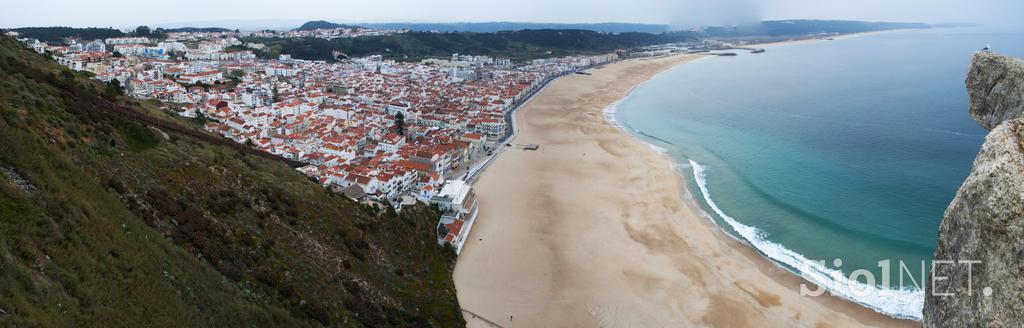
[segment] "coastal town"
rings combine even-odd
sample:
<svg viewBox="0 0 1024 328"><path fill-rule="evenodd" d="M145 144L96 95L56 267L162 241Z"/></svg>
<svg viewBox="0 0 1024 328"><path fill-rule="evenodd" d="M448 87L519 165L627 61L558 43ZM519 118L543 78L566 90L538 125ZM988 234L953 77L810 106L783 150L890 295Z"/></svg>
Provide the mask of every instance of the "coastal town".
<svg viewBox="0 0 1024 328"><path fill-rule="evenodd" d="M263 151L308 164L298 169L324 186L358 201L397 208L419 202L438 205L445 213L437 226L438 242L452 244L458 252L477 212L470 181L506 144L513 131L512 112L553 78L619 59L619 53L539 59L515 64L511 59L453 54L450 58L432 58L414 62L401 62L374 56L330 62L294 59L286 53L271 59L260 59L254 51L265 45L240 42L241 37L348 37L402 32L340 29L276 32L170 32L164 40L135 36L90 40L67 40L63 45L52 45L31 39L22 39L23 44L73 70L91 73L95 79L122 87L132 98L161 100L164 109L184 117L204 120L206 130Z"/></svg>
<svg viewBox="0 0 1024 328"><path fill-rule="evenodd" d="M114 0L90 2L12 1L0 15L0 284L0 327L98 326L165 327L887 327L1007 326L1023 321L1024 293L1012 250L1024 248L1018 227L1024 189L1006 187L1022 179L1001 173L1019 171L1014 113L1024 76L1024 27L1007 3L919 4L724 2L675 1L386 1L362 2L312 0L277 5L239 1L182 1L158 8Z"/></svg>

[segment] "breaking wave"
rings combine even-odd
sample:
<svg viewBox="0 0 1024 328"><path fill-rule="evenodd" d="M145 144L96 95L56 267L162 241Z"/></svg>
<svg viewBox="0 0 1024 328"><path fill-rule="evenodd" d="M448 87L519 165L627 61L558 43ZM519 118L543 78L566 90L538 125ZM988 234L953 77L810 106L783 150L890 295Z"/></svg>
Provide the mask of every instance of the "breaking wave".
<svg viewBox="0 0 1024 328"><path fill-rule="evenodd" d="M715 213L739 235L738 239L748 244L773 262L816 285L825 287L832 294L849 300L888 316L902 319L921 320L924 300L924 291L914 288L891 289L862 283L848 278L840 271L826 267L823 262L810 260L804 256L768 239L766 235L755 227L744 225L726 214L712 199L706 185L705 167L690 159L694 178L706 203ZM604 108L602 114L607 122L634 136L641 136L671 145L673 143L630 126L617 120L616 116L621 100ZM655 145L651 142L645 142L664 155L667 151L663 148ZM713 217L708 216L715 225ZM812 290L817 290L812 286L808 286ZM677 164L673 160L673 167Z"/></svg>
<svg viewBox="0 0 1024 328"><path fill-rule="evenodd" d="M810 260L804 256L766 238L764 234L756 228L742 224L726 214L713 200L707 187L705 168L693 160L689 160L694 178L707 205L746 242L768 258L784 265L789 269L809 281L825 288L834 295L845 298L886 315L903 319L921 320L924 300L924 291L914 288L892 289L866 284L847 278L841 271L828 268L822 262ZM813 286L807 288L814 290Z"/></svg>

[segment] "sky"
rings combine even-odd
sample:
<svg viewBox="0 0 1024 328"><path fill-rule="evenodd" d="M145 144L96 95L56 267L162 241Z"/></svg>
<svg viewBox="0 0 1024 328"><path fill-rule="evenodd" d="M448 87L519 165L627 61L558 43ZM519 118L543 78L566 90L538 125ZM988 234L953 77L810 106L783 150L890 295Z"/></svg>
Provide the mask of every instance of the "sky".
<svg viewBox="0 0 1024 328"><path fill-rule="evenodd" d="M10 0L0 13L0 27L44 26L103 27L127 28L139 25L160 26L181 26L190 23L215 24L225 27L256 25L260 27L294 27L305 21L319 19L341 22L474 22L500 21L572 23L619 22L669 24L679 27L734 24L769 19L838 19L938 23L949 22L972 22L993 25L1021 24L1020 13L1024 13L1024 0L696 0L360 0L175 0L163 2L128 0Z"/></svg>

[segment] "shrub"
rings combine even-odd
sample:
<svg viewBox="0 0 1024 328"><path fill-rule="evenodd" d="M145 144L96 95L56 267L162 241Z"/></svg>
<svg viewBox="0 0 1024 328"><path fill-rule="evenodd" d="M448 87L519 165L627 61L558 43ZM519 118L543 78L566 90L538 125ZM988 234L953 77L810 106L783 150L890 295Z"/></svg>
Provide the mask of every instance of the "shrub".
<svg viewBox="0 0 1024 328"><path fill-rule="evenodd" d="M117 130L127 145L129 151L135 152L137 153L154 148L159 144L160 140L152 130L137 123L125 121L121 121L117 128Z"/></svg>

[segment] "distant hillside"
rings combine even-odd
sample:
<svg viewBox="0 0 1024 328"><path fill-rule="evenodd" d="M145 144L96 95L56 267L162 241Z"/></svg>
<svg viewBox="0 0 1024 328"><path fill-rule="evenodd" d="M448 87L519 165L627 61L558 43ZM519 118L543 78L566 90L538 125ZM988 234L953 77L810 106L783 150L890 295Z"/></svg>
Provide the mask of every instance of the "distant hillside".
<svg viewBox="0 0 1024 328"><path fill-rule="evenodd" d="M437 247L433 231L438 215L425 205L407 209L400 214L368 207L331 193L278 160L250 154L198 129L201 122L184 120L120 96L120 91L46 61L8 37L0 37L0 306L0 327L317 327L465 327L452 284L453 252Z"/></svg>
<svg viewBox="0 0 1024 328"><path fill-rule="evenodd" d="M631 33L610 34L584 30L522 30L491 33L474 33L470 32L444 33L413 32L382 36L369 36L328 40L316 38L292 39L249 38L242 41L263 43L269 46L262 54L270 59L283 52L297 58L315 60L332 60L332 50L338 50L350 56L363 56L381 54L387 57L402 60L414 60L430 57L443 57L455 53L509 57L515 60L525 60L546 57L576 54L609 52L618 49L664 43L690 41L695 39L695 34L687 32L679 32L663 34Z"/></svg>
<svg viewBox="0 0 1024 328"><path fill-rule="evenodd" d="M313 38L296 39L262 38L249 38L243 41L264 43L269 46L260 55L272 59L281 53L290 54L296 58L312 60L335 60L332 55L335 49L351 57L357 57L380 54L388 58L400 60L417 60L429 57L445 57L454 53L508 57L518 61L547 57L607 52L619 49L669 43L694 41L707 38L772 41L776 39L799 37L821 34L852 33L907 28L928 28L928 24L809 20L788 20L784 21L769 21L726 27L708 27L692 30L651 33L636 32L604 33L586 29L525 29L484 33L480 32L413 32L382 36L369 36L328 40ZM452 29L464 26L482 30L490 30L528 26L534 23L475 23L453 24L421 24L416 29L433 29L437 27ZM593 28L603 26L609 29L618 26L624 29L658 29L660 25L606 23L608 24L575 24ZM386 28L407 28L413 25L402 23L386 24L366 24L367 27ZM570 26L570 24L547 24L547 25Z"/></svg>
<svg viewBox="0 0 1024 328"><path fill-rule="evenodd" d="M429 32L458 32L491 33L505 31L534 30L586 30L604 33L615 33L634 32L658 34L674 30L667 24L611 23L584 23L578 24L548 23L498 22L464 23L399 23L364 23L359 25L368 28L398 30L407 29L412 31ZM702 28L710 34L720 36L738 36L742 37L759 36L800 35L818 33L850 33L905 28L926 28L930 25L918 23L869 22L857 21L826 20L776 20L725 27L720 26ZM310 22L302 26L346 26L322 21Z"/></svg>
<svg viewBox="0 0 1024 328"><path fill-rule="evenodd" d="M745 37L768 36L784 36L839 33L843 34L897 29L920 28L929 28L931 25L920 23L867 22L858 21L823 20L782 20L778 21L768 21L725 27L720 26L712 27L706 27L700 30L709 37Z"/></svg>
<svg viewBox="0 0 1024 328"><path fill-rule="evenodd" d="M359 26L352 25L338 24L320 20L321 21L310 21L305 23L295 30L304 31L320 29L330 29L343 28L348 29L359 28Z"/></svg>
<svg viewBox="0 0 1024 328"><path fill-rule="evenodd" d="M515 31L529 29L533 30L548 29L577 30L587 30L606 33L638 32L655 34L669 31L669 26L661 24L615 23L564 24L560 23L529 23L507 22L484 22L482 23L369 23L360 25L370 28L397 30L405 29L428 32L432 31L447 32L463 32L492 33L502 31Z"/></svg>
<svg viewBox="0 0 1024 328"><path fill-rule="evenodd" d="M40 41L56 43L61 42L66 38L71 37L75 37L83 40L102 39L125 36L125 34L119 30L111 28L83 28L61 27L25 27L21 28L8 29L19 33L19 37L39 39Z"/></svg>
<svg viewBox="0 0 1024 328"><path fill-rule="evenodd" d="M193 27L182 27L178 28L160 29L162 32L167 33L192 32L232 32L235 30L225 28L215 27L207 27L203 28Z"/></svg>

